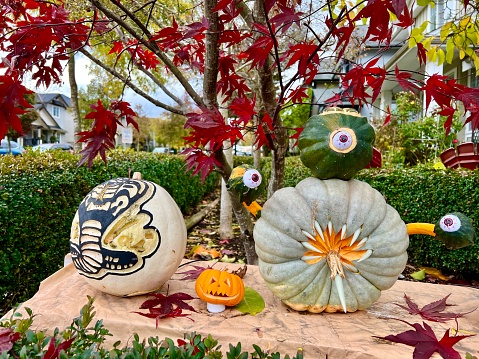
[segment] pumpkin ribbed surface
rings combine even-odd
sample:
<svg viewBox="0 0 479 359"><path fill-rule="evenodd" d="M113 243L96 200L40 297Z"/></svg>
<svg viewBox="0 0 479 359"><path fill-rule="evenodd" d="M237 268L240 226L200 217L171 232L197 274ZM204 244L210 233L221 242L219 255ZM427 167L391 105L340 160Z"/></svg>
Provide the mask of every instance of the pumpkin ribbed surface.
<svg viewBox="0 0 479 359"><path fill-rule="evenodd" d="M364 182L356 180L345 181L337 179L323 180L311 177L302 181L294 188L290 187L279 190L264 204L262 216L255 225L254 236L259 262L259 269L269 289L286 304L295 310L315 312L355 311L368 308L379 298L381 291L391 287L405 267L407 260L406 250L409 244L406 226L395 209L387 204L380 193ZM343 291L342 299L338 290Z"/></svg>

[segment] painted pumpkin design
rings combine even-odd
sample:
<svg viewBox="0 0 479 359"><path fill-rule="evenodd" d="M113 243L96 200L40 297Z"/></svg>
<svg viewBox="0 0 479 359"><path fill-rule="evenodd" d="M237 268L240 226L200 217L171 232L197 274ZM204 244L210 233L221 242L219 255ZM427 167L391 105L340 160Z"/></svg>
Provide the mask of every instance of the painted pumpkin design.
<svg viewBox="0 0 479 359"><path fill-rule="evenodd" d="M118 178L103 183L93 189L80 204L72 224L70 246L73 262L78 271L94 287L108 293L123 296L133 295L150 292L160 288L162 284L168 280L176 270L184 255L186 244L186 229L181 212L172 198L163 188L149 181L123 178Z"/></svg>

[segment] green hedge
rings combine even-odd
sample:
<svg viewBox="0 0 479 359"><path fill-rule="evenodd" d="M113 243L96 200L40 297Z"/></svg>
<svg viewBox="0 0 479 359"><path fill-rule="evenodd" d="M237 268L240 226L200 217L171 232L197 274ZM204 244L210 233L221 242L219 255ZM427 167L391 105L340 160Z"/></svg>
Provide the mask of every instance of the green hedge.
<svg viewBox="0 0 479 359"><path fill-rule="evenodd" d="M145 179L157 183L167 190L175 200L183 213L200 201L203 196L218 185L218 176L210 175L203 185L199 176L192 176L185 172L183 157L127 151L111 151L106 165L99 160L95 161L91 169L76 166L80 157L60 151L54 151L46 153L28 153L22 157L0 156L0 293L1 303L0 314L9 309L16 303L26 300L36 292L41 281L62 267L65 254L69 252L70 227L78 205L89 191L97 185L107 180L118 177L129 177L131 173L140 171Z"/></svg>

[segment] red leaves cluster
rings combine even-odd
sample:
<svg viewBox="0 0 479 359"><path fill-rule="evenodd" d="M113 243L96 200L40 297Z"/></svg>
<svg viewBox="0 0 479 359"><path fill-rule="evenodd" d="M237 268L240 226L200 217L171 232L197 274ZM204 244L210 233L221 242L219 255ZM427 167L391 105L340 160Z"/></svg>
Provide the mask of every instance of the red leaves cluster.
<svg viewBox="0 0 479 359"><path fill-rule="evenodd" d="M131 109L130 104L122 101L114 101L107 110L103 105L99 99L96 105L91 105L92 111L84 117L87 119L93 119L93 124L90 131L84 131L79 133L80 137L79 142L84 142L88 145L81 151L82 157L79 163L79 166L88 161L88 165L91 166L94 159L98 153L106 163L106 150L110 149L115 147L115 136L117 132L118 125L123 126L133 125L138 131L138 126L135 120L136 113Z"/></svg>
<svg viewBox="0 0 479 359"><path fill-rule="evenodd" d="M457 343L463 339L475 335L458 335L450 336L450 330L446 331L440 340L437 339L436 335L432 329L427 323L423 322L423 325L416 323L412 324L403 320L399 320L414 328L396 335L390 335L383 337L375 337L386 340L411 346L415 348L413 354L413 359L428 359L436 352L446 359L460 359L461 355L452 347ZM407 310L411 315L419 315L424 319L436 322L444 323L453 319L455 320L473 311L462 313L447 313L443 312L448 305L447 300L451 294L437 301L428 304L420 309L417 304L406 295L404 296L406 301L407 306L396 304L400 307Z"/></svg>
<svg viewBox="0 0 479 359"><path fill-rule="evenodd" d="M183 310L188 310L193 312L197 311L185 301L194 299L193 297L185 293L180 292L169 295L168 294L164 295L158 292L150 295L153 299L146 300L140 307L140 309L148 309L147 313L135 311L134 313L136 313L146 317L151 318L156 320L156 328L158 328L159 320L165 318L170 318L185 317L191 320L188 316L188 314L183 313Z"/></svg>

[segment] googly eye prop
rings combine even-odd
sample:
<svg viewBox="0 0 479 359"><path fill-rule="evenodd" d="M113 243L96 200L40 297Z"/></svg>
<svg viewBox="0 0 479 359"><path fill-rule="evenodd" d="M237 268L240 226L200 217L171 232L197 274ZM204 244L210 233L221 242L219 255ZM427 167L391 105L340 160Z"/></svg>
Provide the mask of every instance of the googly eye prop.
<svg viewBox="0 0 479 359"><path fill-rule="evenodd" d="M423 234L432 236L444 243L448 249L456 249L468 246L473 245L476 239L476 235L475 230L470 219L462 213L456 212L444 215L436 224L422 223L411 223L407 224L407 229L408 235L419 234Z"/></svg>
<svg viewBox="0 0 479 359"><path fill-rule="evenodd" d="M254 169L250 169L246 171L245 172L243 176L243 182L248 188L252 189L256 188L260 186L262 181L262 177L258 170Z"/></svg>

